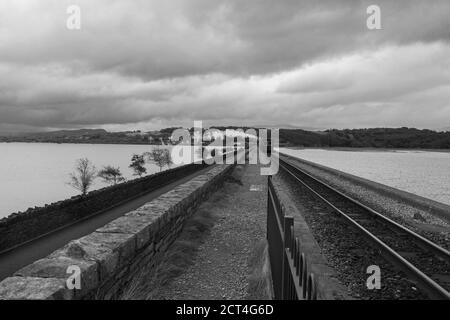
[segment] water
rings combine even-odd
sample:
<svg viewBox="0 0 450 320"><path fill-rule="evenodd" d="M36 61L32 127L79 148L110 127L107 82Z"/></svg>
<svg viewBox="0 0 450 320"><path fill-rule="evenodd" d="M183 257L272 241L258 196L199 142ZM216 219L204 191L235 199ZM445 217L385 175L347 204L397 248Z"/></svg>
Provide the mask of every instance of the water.
<svg viewBox="0 0 450 320"><path fill-rule="evenodd" d="M85 157L91 160L97 168L107 165L119 166L125 178L133 179L132 171L128 166L133 153L141 153L152 150L150 145L110 145L25 143L0 143L0 218L18 211L23 211L30 207L40 206L68 198L77 194L76 190L66 184L69 179L68 174L72 172L76 160ZM281 148L282 152L346 172L448 204L450 204L450 153L440 152L410 151L343 151L312 149L297 150ZM159 171L158 167L152 164L146 164L148 174ZM96 189L107 185L98 178L92 189Z"/></svg>
<svg viewBox="0 0 450 320"><path fill-rule="evenodd" d="M444 203L450 204L450 153L442 152L412 151L345 151L314 149L305 149L297 150L284 148L280 148L281 152L333 168L415 194Z"/></svg>
<svg viewBox="0 0 450 320"><path fill-rule="evenodd" d="M132 170L128 167L133 153L141 153L152 150L150 145L111 145L89 144L61 144L39 143L0 143L0 219L14 212L23 211L30 207L40 206L75 196L79 192L66 184L69 180L69 173L74 170L75 161L80 158L88 158L99 169L105 165L119 166L123 176L127 179L134 179ZM147 174L158 172L160 168L153 164L146 164ZM101 179L97 178L92 189L97 189L107 186Z"/></svg>

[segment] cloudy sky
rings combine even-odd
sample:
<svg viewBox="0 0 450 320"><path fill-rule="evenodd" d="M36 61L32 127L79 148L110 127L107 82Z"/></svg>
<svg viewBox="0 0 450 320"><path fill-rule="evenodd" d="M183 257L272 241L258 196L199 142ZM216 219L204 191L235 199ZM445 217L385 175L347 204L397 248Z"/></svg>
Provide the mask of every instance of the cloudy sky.
<svg viewBox="0 0 450 320"><path fill-rule="evenodd" d="M401 126L441 129L450 127L450 0L375 0L367 1L345 0L316 1L292 0L157 0L0 0L0 131L43 130L61 128L100 127L111 130L152 129L175 125L192 126L194 120L203 120L207 124L250 125L289 125L310 128L394 127ZM382 30L368 30L366 8L375 3L381 8ZM75 4L81 8L81 30L67 30L67 6Z"/></svg>

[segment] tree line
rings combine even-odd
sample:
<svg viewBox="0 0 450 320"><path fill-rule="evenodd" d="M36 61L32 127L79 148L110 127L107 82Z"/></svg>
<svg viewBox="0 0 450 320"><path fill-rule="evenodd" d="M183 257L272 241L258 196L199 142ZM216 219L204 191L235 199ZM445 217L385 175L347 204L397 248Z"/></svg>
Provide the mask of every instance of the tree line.
<svg viewBox="0 0 450 320"><path fill-rule="evenodd" d="M81 158L76 161L75 167L73 172L69 174L69 180L67 184L80 192L82 196L85 196L94 182L96 178L101 178L106 184L114 185L126 181L119 167L116 167L109 165L104 166L101 170L97 170L96 168L90 160L86 158ZM160 173L165 166L170 168L173 163L169 149L159 148L153 148L151 151L140 154L133 154L131 160L129 167L133 170L133 175L141 177L148 172L145 164L149 162L155 164L159 167Z"/></svg>
<svg viewBox="0 0 450 320"><path fill-rule="evenodd" d="M419 129L403 127L404 128L381 128L359 129L333 129L322 131L310 131L299 129L280 129L280 144L288 146L317 147L339 147L362 148L366 147L371 148L406 148L429 149L450 149L450 132L441 132L424 129Z"/></svg>

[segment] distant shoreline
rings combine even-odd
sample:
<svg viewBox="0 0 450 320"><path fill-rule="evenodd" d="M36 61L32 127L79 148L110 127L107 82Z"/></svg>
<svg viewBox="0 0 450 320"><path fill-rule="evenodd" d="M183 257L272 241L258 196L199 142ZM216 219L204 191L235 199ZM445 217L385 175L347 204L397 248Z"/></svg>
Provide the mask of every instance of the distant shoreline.
<svg viewBox="0 0 450 320"><path fill-rule="evenodd" d="M416 151L425 152L437 152L450 153L450 149L429 149L415 148L417 149L409 148L385 148L363 147L311 147L289 146L283 146L279 148L284 148L296 150L314 150L337 151L344 151L367 152L396 152L407 151L418 152ZM160 144L138 143L105 142L42 142L20 141L0 141L0 144L10 144L14 143L29 144L45 144L84 145L136 145L159 146L163 146Z"/></svg>
<svg viewBox="0 0 450 320"><path fill-rule="evenodd" d="M397 152L406 151L419 152L417 151L424 152L435 152L450 153L450 149L429 149L415 148L417 149L409 148L385 148L363 147L359 148L357 147L353 148L349 147L306 147L288 146L283 147L284 148L296 150L314 150L337 151L343 151L366 152Z"/></svg>
<svg viewBox="0 0 450 320"><path fill-rule="evenodd" d="M110 142L52 142L38 141L34 142L30 141L0 141L0 144L18 144L16 143L25 144L52 144L59 145L57 144L64 145L133 145L152 146L162 146L161 144L139 143L132 143Z"/></svg>

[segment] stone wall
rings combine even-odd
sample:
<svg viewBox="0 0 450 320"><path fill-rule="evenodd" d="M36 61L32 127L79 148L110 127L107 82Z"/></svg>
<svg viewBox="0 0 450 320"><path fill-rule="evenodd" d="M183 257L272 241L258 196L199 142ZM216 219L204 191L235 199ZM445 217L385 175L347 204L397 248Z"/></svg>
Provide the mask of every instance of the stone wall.
<svg viewBox="0 0 450 320"><path fill-rule="evenodd" d="M232 165L216 165L206 172L181 185L151 201L134 211L130 212L88 235L79 239L71 241L64 247L18 271L11 277L0 282L0 299L116 299L120 294L123 287L143 268L155 269L168 247L177 237L181 231L185 220L191 215L198 204L202 201L212 192L219 187ZM67 288L66 281L70 275L66 272L69 266L78 266L81 271L81 288L71 290Z"/></svg>
<svg viewBox="0 0 450 320"><path fill-rule="evenodd" d="M26 212L16 213L0 220L0 252L21 244L55 230L112 207L138 196L156 189L161 186L177 180L181 178L205 167L205 165L189 164L140 178L90 192L85 197L77 196L42 207L27 210Z"/></svg>

